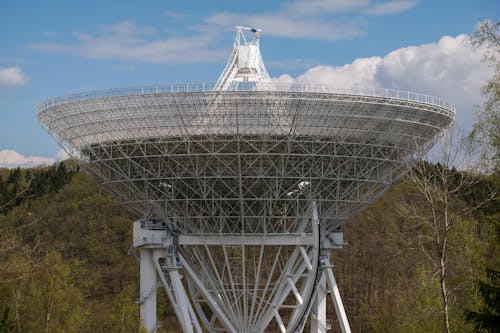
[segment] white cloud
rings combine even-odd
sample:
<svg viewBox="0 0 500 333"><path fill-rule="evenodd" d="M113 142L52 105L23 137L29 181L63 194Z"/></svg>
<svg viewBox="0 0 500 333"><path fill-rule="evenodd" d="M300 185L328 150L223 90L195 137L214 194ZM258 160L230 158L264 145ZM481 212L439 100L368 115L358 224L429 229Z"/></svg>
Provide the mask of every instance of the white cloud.
<svg viewBox="0 0 500 333"><path fill-rule="evenodd" d="M460 35L455 37L444 36L436 43L408 47L395 50L382 57L360 58L349 64L341 66L315 66L293 80L299 83L309 83L328 84L341 87L356 86L372 86L411 91L431 95L449 100L457 107L457 121L460 127L469 129L474 119L475 106L481 103L480 87L491 77L492 71L482 60L482 53L474 50L469 46L467 35ZM283 75L273 80L280 82L290 82L290 76Z"/></svg>
<svg viewBox="0 0 500 333"><path fill-rule="evenodd" d="M272 81L276 84L290 84L294 82L295 81L293 77L287 74L283 74L278 77L274 78L272 78Z"/></svg>
<svg viewBox="0 0 500 333"><path fill-rule="evenodd" d="M24 85L28 83L29 79L27 75L18 67L0 67L0 87L7 87Z"/></svg>
<svg viewBox="0 0 500 333"><path fill-rule="evenodd" d="M367 13L380 16L383 15L387 15L399 13L410 9L416 6L417 2L416 0L403 0L399 1L390 1L383 3L378 3L367 9Z"/></svg>
<svg viewBox="0 0 500 333"><path fill-rule="evenodd" d="M232 12L219 12L205 18L203 24L191 26L196 32L187 36L162 36L156 27L138 25L132 21L125 21L114 24L105 24L98 26L96 34L78 31L73 33L74 43L43 42L31 44L30 47L51 54L71 54L93 59L118 59L154 63L222 62L226 57L228 52L217 49L214 42L221 33L230 29L235 25L244 25L261 28L266 35L290 38L332 40L353 39L366 33L366 15L387 15L409 10L416 4L416 0L396 0L383 3L376 3L372 0L297 0L284 3L277 11L251 14ZM174 20L183 20L186 15L166 10L165 15Z"/></svg>
<svg viewBox="0 0 500 333"><path fill-rule="evenodd" d="M405 87L412 89L419 88L427 93L439 92L447 98L454 99L461 101L476 99L480 95L480 88L492 75L491 69L482 60L482 53L472 49L468 41L468 36L460 35L456 37L444 36L436 43L404 48L393 51L384 57L377 75L377 81L392 88L401 89Z"/></svg>
<svg viewBox="0 0 500 333"><path fill-rule="evenodd" d="M296 82L301 83L306 83L327 84L341 87L350 86L371 86L375 85L375 76L378 66L381 61L381 57L372 57L370 58L363 58L357 59L352 63L337 67L329 66L320 66L314 67L296 78Z"/></svg>
<svg viewBox="0 0 500 333"><path fill-rule="evenodd" d="M370 0L296 0L285 5L276 12L249 15L245 14L230 12L217 13L208 17L205 21L208 29L215 27L231 27L235 25L243 25L261 28L266 35L293 38L333 40L352 39L365 33L365 23L359 14L378 15L387 15L402 12L413 8L416 4L416 0L398 0L381 3L374 3ZM347 17L342 15L348 12L356 12L356 16Z"/></svg>
<svg viewBox="0 0 500 333"><path fill-rule="evenodd" d="M74 44L50 43L37 43L30 45L31 48L54 54L73 54L95 59L120 59L154 63L175 63L198 62L219 62L226 57L226 53L212 48L212 43L214 36L208 33L185 37L154 38L158 32L152 27L141 27L130 20L112 25L101 25L98 29L98 33L94 35L75 31L74 36L78 42Z"/></svg>
<svg viewBox="0 0 500 333"><path fill-rule="evenodd" d="M70 158L70 157L66 151L62 149L57 153L56 158L57 161L62 161L67 159Z"/></svg>
<svg viewBox="0 0 500 333"><path fill-rule="evenodd" d="M293 13L284 12L282 13L268 14L246 15L234 13L221 13L215 14L207 18L206 22L209 26L230 27L237 25L243 25L262 29L266 35L293 38L321 39L330 40L351 39L361 35L365 32L358 21L334 21L325 17L316 16L303 16L302 13Z"/></svg>
<svg viewBox="0 0 500 333"><path fill-rule="evenodd" d="M120 36L125 37L123 38L128 38L132 36L149 35L153 34L157 32L156 28L150 26L146 26L142 27L137 25L134 21L123 21L116 24L111 25L105 24L100 25L99 28L102 32L109 33L113 35Z"/></svg>
<svg viewBox="0 0 500 333"><path fill-rule="evenodd" d="M333 13L345 12L355 10L369 6L371 0L298 0L289 4L285 8L290 12L298 12L304 14Z"/></svg>
<svg viewBox="0 0 500 333"><path fill-rule="evenodd" d="M25 156L13 150L0 150L0 168L13 168L20 167L24 168L33 167L37 166L50 165L56 162L56 160L52 158L41 157L35 156Z"/></svg>

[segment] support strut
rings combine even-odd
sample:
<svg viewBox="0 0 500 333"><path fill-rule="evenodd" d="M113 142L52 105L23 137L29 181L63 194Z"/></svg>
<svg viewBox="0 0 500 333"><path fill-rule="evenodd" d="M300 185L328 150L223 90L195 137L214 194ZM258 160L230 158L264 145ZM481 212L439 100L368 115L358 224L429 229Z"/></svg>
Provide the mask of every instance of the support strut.
<svg viewBox="0 0 500 333"><path fill-rule="evenodd" d="M304 228L310 222L311 234L292 237L288 235L276 236L266 239L258 236L242 238L236 236L220 238L215 236L211 237L182 236L174 237L166 228L149 221L139 221L134 223L134 247L139 249L140 257L140 312L144 327L150 333L156 332L158 328L156 313L156 296L157 286L162 285L174 310L183 332L188 333L203 333L199 320L199 316L209 331L223 330L229 333L248 332L244 327L235 326L234 315L221 301L221 295L213 292L213 287L207 287L190 262L177 250L177 246L198 246L204 242L233 246L239 244L266 246L289 244L294 247L286 266L280 274L282 275L273 298L269 300L272 306L255 318L256 326L252 332L260 332L265 330L269 322L274 318L283 333L299 333L303 331L307 317L311 320L311 333L326 333L330 328L327 319L326 304L327 292L330 291L342 333L351 333L350 326L345 312L329 258L329 251L334 248L338 248L342 241L341 230L331 234L324 238L320 237L316 204L313 200L311 207L311 218L304 221ZM198 313L196 315L182 281L181 269L188 276L191 293L195 292L194 304ZM212 318L207 318L200 310L200 300L211 308ZM289 318L281 316L280 312L285 313L288 308L294 308ZM213 327L215 317L223 327ZM284 304L287 299L290 304ZM210 278L205 275L204 279Z"/></svg>
<svg viewBox="0 0 500 333"><path fill-rule="evenodd" d="M156 292L158 281L160 281L173 307L183 332L188 333L203 333L181 279L178 262L177 253L173 239L166 229L160 227L149 221L138 221L134 223L134 247L139 248L140 256L140 314L142 322L148 333L153 333L157 331L158 327L156 314L157 307Z"/></svg>

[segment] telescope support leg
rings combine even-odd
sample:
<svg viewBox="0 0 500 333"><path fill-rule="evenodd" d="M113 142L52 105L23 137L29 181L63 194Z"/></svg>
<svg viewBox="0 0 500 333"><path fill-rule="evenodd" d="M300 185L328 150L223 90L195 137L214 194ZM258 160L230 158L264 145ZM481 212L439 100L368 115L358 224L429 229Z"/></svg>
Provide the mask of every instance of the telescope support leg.
<svg viewBox="0 0 500 333"><path fill-rule="evenodd" d="M311 321L310 330L311 333L326 333L330 327L327 323L327 312L326 305L327 297L326 280L324 274L318 283L317 290L312 307L310 317Z"/></svg>
<svg viewBox="0 0 500 333"><path fill-rule="evenodd" d="M328 257L322 259L322 264L323 274L325 278L332 297L333 302L342 333L351 333L351 331L347 316L343 305L339 291L333 272L333 266L331 265Z"/></svg>
<svg viewBox="0 0 500 333"><path fill-rule="evenodd" d="M157 284L157 275L152 255L151 250L145 248L140 250L140 297L139 301L140 309L140 315L142 323L148 332L155 332L157 328L157 318L156 314L157 300L156 294Z"/></svg>
<svg viewBox="0 0 500 333"><path fill-rule="evenodd" d="M148 333L153 333L157 332L159 326L157 322L157 288L161 283L170 301L184 333L203 333L187 294L182 281L182 276L180 272L182 268L178 262L176 244L172 235L161 225L152 221L143 220L134 222L134 247L139 250L140 272L140 300L139 298L141 320Z"/></svg>

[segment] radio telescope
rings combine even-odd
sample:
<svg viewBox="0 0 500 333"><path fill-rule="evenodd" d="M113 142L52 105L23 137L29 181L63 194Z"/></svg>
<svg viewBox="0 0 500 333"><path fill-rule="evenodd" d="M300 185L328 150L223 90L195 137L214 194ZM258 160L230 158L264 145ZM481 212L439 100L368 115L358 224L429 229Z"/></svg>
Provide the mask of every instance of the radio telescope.
<svg viewBox="0 0 500 333"><path fill-rule="evenodd" d="M156 304L157 287L163 287L184 332L263 332L274 328L284 332L301 332L309 318L312 333L327 331L326 306L327 289L331 294L342 332L351 332L335 280L329 258L331 249L343 247L342 225L369 205L405 172L405 166L415 158L417 150L429 149L437 138L454 120L455 108L447 102L430 96L386 89L344 89L323 85L274 84L265 68L259 49L259 29L237 27L232 55L216 84L189 84L123 88L76 94L50 100L39 105L39 121L64 149L99 179L116 197L142 217L133 224L133 243L140 255L140 312L143 323L149 332L157 331Z"/></svg>

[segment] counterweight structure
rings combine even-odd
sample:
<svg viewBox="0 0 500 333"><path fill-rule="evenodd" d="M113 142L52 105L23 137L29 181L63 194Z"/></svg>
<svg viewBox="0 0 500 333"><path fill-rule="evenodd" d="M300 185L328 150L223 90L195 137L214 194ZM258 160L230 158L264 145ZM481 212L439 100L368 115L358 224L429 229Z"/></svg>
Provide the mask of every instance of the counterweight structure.
<svg viewBox="0 0 500 333"><path fill-rule="evenodd" d="M156 309L156 288L163 285L184 332L202 332L202 327L211 332L264 332L274 326L282 332L301 332L310 317L312 332L326 332L328 324L325 309L326 289L330 290L342 331L351 332L329 260L330 249L343 247L342 225L369 205L405 172L405 166L413 160L417 151L430 148L435 140L454 120L455 107L440 99L420 94L377 88L357 88L343 89L322 85L272 84L259 52L259 30L238 27L232 55L217 83L125 88L71 95L47 101L39 106L39 122L56 140L89 171L98 177L113 194L143 218L134 223L134 245L140 254L141 284L140 298L141 318L149 332L157 330Z"/></svg>

